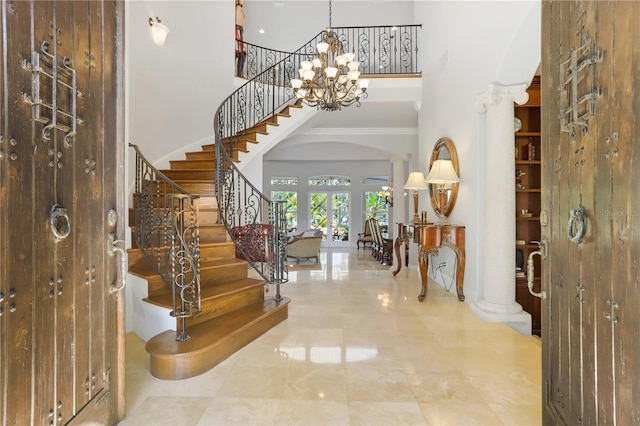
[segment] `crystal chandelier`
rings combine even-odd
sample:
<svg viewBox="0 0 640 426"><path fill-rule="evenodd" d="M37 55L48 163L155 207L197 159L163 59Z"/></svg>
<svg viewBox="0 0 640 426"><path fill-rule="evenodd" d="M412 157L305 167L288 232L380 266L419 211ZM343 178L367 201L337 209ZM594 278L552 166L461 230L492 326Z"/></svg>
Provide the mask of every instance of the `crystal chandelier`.
<svg viewBox="0 0 640 426"><path fill-rule="evenodd" d="M323 110L332 111L339 110L343 106L348 106L355 104L360 107L360 100L367 97L368 80L360 80L359 62L354 60L354 54L350 52L345 53L343 45L331 28L331 0L329 0L329 25L321 42L317 44L317 57L310 61L303 61L299 70L300 79L292 79L291 82L295 95L305 103Z"/></svg>

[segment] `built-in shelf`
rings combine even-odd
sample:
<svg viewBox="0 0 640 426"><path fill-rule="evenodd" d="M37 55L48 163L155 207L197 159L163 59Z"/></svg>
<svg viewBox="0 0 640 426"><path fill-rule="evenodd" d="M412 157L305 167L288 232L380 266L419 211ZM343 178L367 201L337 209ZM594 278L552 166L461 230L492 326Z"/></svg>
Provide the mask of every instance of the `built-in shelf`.
<svg viewBox="0 0 640 426"><path fill-rule="evenodd" d="M541 209L541 181L542 163L540 155L541 141L541 113L540 80L536 75L527 91L530 97L525 105L514 105L515 116L519 119L522 125L519 131L514 133L515 147L515 164L516 174L515 178L516 188L520 187L526 189L516 189L516 216L515 220L516 230L516 240L525 242L540 241L541 237L540 215ZM529 293L526 276L517 276L515 281L516 291L516 300L532 317L532 333L539 336L541 332L541 307L540 300ZM539 249L538 244L516 244L516 263L525 261L523 264L516 264L524 273L527 269L527 261L530 253ZM540 256L534 256L534 291L540 291L541 281L541 267ZM528 213L526 217L520 215L524 212Z"/></svg>

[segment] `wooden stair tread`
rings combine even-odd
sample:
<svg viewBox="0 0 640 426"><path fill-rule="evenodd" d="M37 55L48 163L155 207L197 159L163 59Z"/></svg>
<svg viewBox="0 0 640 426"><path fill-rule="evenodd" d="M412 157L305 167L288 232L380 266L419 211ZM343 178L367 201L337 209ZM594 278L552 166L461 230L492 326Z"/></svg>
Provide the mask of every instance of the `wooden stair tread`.
<svg viewBox="0 0 640 426"><path fill-rule="evenodd" d="M163 173L167 172L172 173L180 172L189 173L196 173L200 172L209 173L213 170L211 168L195 168L193 169L169 169L159 170ZM211 160L184 160L185 161L197 163L213 163L213 165L215 165L215 161ZM178 160L178 161L182 161L183 160ZM215 172L215 168L213 169Z"/></svg>
<svg viewBox="0 0 640 426"><path fill-rule="evenodd" d="M171 160L171 170L186 170L197 169L210 168L210 170L215 170L215 160L208 161L210 160L181 160L175 161Z"/></svg>
<svg viewBox="0 0 640 426"><path fill-rule="evenodd" d="M187 180L191 181L196 180L208 180L215 181L215 166L210 168L203 168L181 169L170 169L160 170L160 172L171 179L184 181Z"/></svg>
<svg viewBox="0 0 640 426"><path fill-rule="evenodd" d="M148 278L157 275L157 273L151 266L143 256L138 258L133 262L129 262L128 267L129 267L128 272L133 275L137 276L141 278ZM139 250L138 248L133 250Z"/></svg>
<svg viewBox="0 0 640 426"><path fill-rule="evenodd" d="M158 275L156 271L152 267L143 256L138 258L133 262L129 264L128 272L138 277L146 279ZM232 259L216 260L204 262L200 265L200 271L227 266L237 265L242 263L247 264L247 260L234 258Z"/></svg>
<svg viewBox="0 0 640 426"><path fill-rule="evenodd" d="M181 178L182 179L177 179L173 181L178 184L179 184L183 182L190 183L199 183L210 184L214 184L215 180L213 179L192 179L194 180Z"/></svg>
<svg viewBox="0 0 640 426"><path fill-rule="evenodd" d="M155 336L148 341L145 347L150 356L150 372L155 377L166 380L175 380L193 377L208 371L287 318L290 299L285 297L278 301L272 299L255 303L228 313L191 326L188 328L189 340L182 342L176 341L176 331L168 330Z"/></svg>
<svg viewBox="0 0 640 426"><path fill-rule="evenodd" d="M194 353L216 344L223 340L230 339L234 332L256 321L273 310L284 307L290 303L290 298L284 297L280 302L270 299L234 311L229 313L192 326L187 332L192 338L184 342L177 341L175 331L169 330L153 337L147 342L145 347L148 353L154 357L171 356Z"/></svg>
<svg viewBox="0 0 640 426"><path fill-rule="evenodd" d="M200 230L203 230L219 228L224 228L224 224L220 224L212 221L203 221L205 222L200 222L199 225ZM130 222L129 226L135 229L135 217L134 217L132 222ZM157 226L152 227L152 229L157 230L157 229L159 225ZM202 212L203 208L198 211Z"/></svg>
<svg viewBox="0 0 640 426"><path fill-rule="evenodd" d="M265 282L262 280L251 278L244 278L222 283L211 286L201 288L201 302L236 292L241 291L245 288L252 286L264 286ZM162 307L171 309L173 306L173 297L171 293L168 293L142 299L147 302Z"/></svg>
<svg viewBox="0 0 640 426"><path fill-rule="evenodd" d="M216 249L217 248L227 248L234 247L234 253L235 251L235 244L231 241L225 241L221 242L200 242L200 249L201 257L205 253ZM128 258L130 259L129 266L131 269L131 266L137 267L138 266L136 262L141 261L139 262L146 261L143 254L141 249L136 247L127 249ZM217 224L216 224L216 226L222 226Z"/></svg>

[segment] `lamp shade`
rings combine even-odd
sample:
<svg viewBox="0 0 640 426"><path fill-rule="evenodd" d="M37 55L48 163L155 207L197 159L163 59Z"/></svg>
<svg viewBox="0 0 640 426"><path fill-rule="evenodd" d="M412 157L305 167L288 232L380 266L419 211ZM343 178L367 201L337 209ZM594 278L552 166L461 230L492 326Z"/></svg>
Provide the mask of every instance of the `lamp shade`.
<svg viewBox="0 0 640 426"><path fill-rule="evenodd" d="M433 184L443 184L459 182L459 178L456 173L453 167L451 160L436 160L432 165L431 169L426 178L426 183Z"/></svg>
<svg viewBox="0 0 640 426"><path fill-rule="evenodd" d="M412 172L409 176L407 181L404 186L405 189L420 190L427 189L427 186L425 182L424 174L421 172Z"/></svg>

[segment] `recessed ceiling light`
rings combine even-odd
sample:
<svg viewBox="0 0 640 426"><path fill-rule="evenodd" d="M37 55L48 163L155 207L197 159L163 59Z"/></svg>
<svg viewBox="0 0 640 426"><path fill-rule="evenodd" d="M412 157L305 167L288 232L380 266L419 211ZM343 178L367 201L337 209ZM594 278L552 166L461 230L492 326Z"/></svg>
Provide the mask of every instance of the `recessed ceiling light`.
<svg viewBox="0 0 640 426"><path fill-rule="evenodd" d="M265 33L264 29L260 29L258 32L261 34L264 34Z"/></svg>

